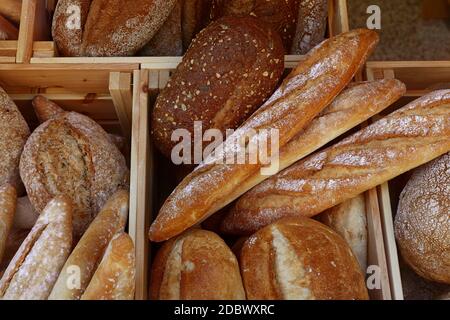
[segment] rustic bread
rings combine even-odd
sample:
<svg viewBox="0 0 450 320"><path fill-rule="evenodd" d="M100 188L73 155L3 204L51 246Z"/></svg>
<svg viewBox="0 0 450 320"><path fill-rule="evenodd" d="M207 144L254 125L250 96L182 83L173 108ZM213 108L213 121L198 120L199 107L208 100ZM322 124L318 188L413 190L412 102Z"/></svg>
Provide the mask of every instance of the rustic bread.
<svg viewBox="0 0 450 320"><path fill-rule="evenodd" d="M450 90L441 90L429 94L413 102L335 145L303 160L265 181L240 198L223 222L231 232L247 234L257 230L281 218L289 216L300 216L312 217L336 205L354 197L450 151Z"/></svg>
<svg viewBox="0 0 450 320"><path fill-rule="evenodd" d="M244 300L245 296L237 259L222 239L214 233L207 231L196 229L187 232L180 236L165 243L156 255L152 268L150 290L150 297L154 300Z"/></svg>
<svg viewBox="0 0 450 320"><path fill-rule="evenodd" d="M123 232L127 221L129 205L129 195L127 191L123 190L119 190L108 201L89 227L82 237L66 262L50 295L49 300L79 300L89 284L94 273L111 239L118 233ZM79 286L74 288L70 288L66 285L70 280L71 274L71 270L74 266L78 267L80 271L80 279Z"/></svg>
<svg viewBox="0 0 450 320"><path fill-rule="evenodd" d="M395 220L395 232L398 245L403 258L410 267L424 278L434 281L450 284L450 164L450 152L441 157L415 170L411 178L401 194L397 214Z"/></svg>
<svg viewBox="0 0 450 320"><path fill-rule="evenodd" d="M218 129L225 133L226 129L236 128L257 108L261 105L274 90L283 72L283 51L279 37L253 18L240 18L228 17L215 22L210 25L199 34L183 58L182 62L174 73L166 88L160 94L157 99L152 118L152 130L156 145L167 157L171 156L172 148L178 143L171 140L172 133L176 129L185 129L194 134L194 121L202 121L203 131L213 128Z"/></svg>
<svg viewBox="0 0 450 320"><path fill-rule="evenodd" d="M50 201L33 228L23 243L8 267L0 281L0 299L9 300L46 300L48 297L64 263L69 255L72 247L72 208L70 199L64 196L60 196Z"/></svg>
<svg viewBox="0 0 450 320"><path fill-rule="evenodd" d="M8 266L17 252L21 245L28 235L30 230L17 229L13 227L10 231L6 243L2 261L0 261L0 280Z"/></svg>
<svg viewBox="0 0 450 320"><path fill-rule="evenodd" d="M0 186L0 264L3 258L6 247L7 239L10 232L13 224L16 207L17 195L16 191L14 187L8 184Z"/></svg>
<svg viewBox="0 0 450 320"><path fill-rule="evenodd" d="M187 50L195 36L204 28L209 24L210 20L210 16L212 4L213 0L183 0L182 7L182 32L183 44L184 50Z"/></svg>
<svg viewBox="0 0 450 320"><path fill-rule="evenodd" d="M128 186L128 171L124 157L110 139L107 133L93 120L83 115L73 112L58 113L58 114L38 127L33 133L27 142L20 161L20 173L30 200L37 212L41 212L47 203L54 197L58 195L66 195L73 201L73 218L74 234L76 238L80 237L110 197L120 188Z"/></svg>
<svg viewBox="0 0 450 320"><path fill-rule="evenodd" d="M279 221L261 230L249 238L242 248L240 261L241 271L248 300L368 300L368 295L364 278L357 261L347 243L335 232L318 222L307 218L288 218Z"/></svg>
<svg viewBox="0 0 450 320"><path fill-rule="evenodd" d="M347 85L366 60L378 41L376 32L363 29L358 29L328 40L307 55L305 60L296 67L270 99L237 130L222 146L223 153L218 153L210 157L183 181L165 202L150 230L150 239L154 241L163 241L179 234L188 228L203 221L220 209L216 204L226 205L236 199L231 196L236 188L248 178L254 175L264 167L264 163L227 165L219 163L229 151L233 155L248 151L233 141L240 141L254 130L273 129L278 130L279 136L279 148L283 147L309 125L311 121L325 109Z"/></svg>
<svg viewBox="0 0 450 320"><path fill-rule="evenodd" d="M30 133L28 125L15 104L10 98L4 90L0 86L0 185L8 183L12 184L17 190L21 184L19 174L19 160L24 146Z"/></svg>
<svg viewBox="0 0 450 320"><path fill-rule="evenodd" d="M21 18L22 0L4 0L0 1L0 14L10 20L18 24L19 23Z"/></svg>

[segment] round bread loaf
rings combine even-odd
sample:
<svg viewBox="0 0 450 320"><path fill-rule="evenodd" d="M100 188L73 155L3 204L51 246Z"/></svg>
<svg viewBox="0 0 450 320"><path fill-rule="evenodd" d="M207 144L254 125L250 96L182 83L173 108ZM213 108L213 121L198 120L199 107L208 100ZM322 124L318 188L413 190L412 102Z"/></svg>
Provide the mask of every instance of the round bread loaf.
<svg viewBox="0 0 450 320"><path fill-rule="evenodd" d="M40 213L51 199L59 195L69 196L74 206L73 215L74 235L77 237L81 236L108 199L121 187L128 187L128 171L124 157L110 139L107 133L93 120L83 115L73 112L65 112L58 114L38 127L33 133L26 144L20 162L20 173L30 200L35 210Z"/></svg>
<svg viewBox="0 0 450 320"><path fill-rule="evenodd" d="M8 183L13 185L18 190L20 185L19 168L19 161L23 148L30 133L29 128L25 120L15 104L10 98L4 90L0 87L0 186Z"/></svg>
<svg viewBox="0 0 450 320"><path fill-rule="evenodd" d="M395 233L402 257L411 268L424 278L434 281L450 284L450 152L443 156L415 170L411 178L404 189L400 197L397 215L395 219Z"/></svg>
<svg viewBox="0 0 450 320"><path fill-rule="evenodd" d="M237 127L251 115L270 95L276 87L284 69L284 59L282 43L278 35L263 25L254 18L248 17L244 18L226 17L211 24L197 35L171 79L156 101L152 119L152 130L156 145L166 156L170 157L172 149L177 143L171 140L172 134L176 129L184 129L191 133L192 141L194 137L194 121L201 121L203 131L213 128L221 130L223 134L228 129L233 129Z"/></svg>
<svg viewBox="0 0 450 320"><path fill-rule="evenodd" d="M214 233L205 230L195 229L165 243L157 254L152 268L150 290L151 300L244 300L245 296L238 264L236 257L222 239Z"/></svg>
<svg viewBox="0 0 450 320"><path fill-rule="evenodd" d="M362 300L368 299L368 293L365 284L364 278L357 260L346 242L335 232L317 221L305 218L288 218L279 221L262 229L247 240L244 245L241 252L241 271L247 296L251 300L351 300L355 299Z"/></svg>

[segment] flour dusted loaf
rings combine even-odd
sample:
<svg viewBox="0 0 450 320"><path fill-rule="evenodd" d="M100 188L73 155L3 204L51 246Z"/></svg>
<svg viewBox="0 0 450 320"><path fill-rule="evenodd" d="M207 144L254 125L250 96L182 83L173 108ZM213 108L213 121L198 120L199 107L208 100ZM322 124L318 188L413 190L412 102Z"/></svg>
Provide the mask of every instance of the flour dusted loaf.
<svg viewBox="0 0 450 320"><path fill-rule="evenodd" d="M16 207L17 195L16 191L14 187L8 184L0 186L0 264L1 264L5 252L7 241L8 236L11 230L13 224Z"/></svg>
<svg viewBox="0 0 450 320"><path fill-rule="evenodd" d="M364 278L357 261L348 245L337 233L318 222L307 218L288 218L279 221L260 230L246 241L241 251L240 267L248 300L368 300L368 295Z"/></svg>
<svg viewBox="0 0 450 320"><path fill-rule="evenodd" d="M93 120L83 115L73 112L63 112L58 114L41 125L35 130L27 142L20 161L20 173L30 200L37 212L41 212L49 201L57 195L66 195L73 201L73 218L74 234L76 238L80 237L106 202L119 188L128 186L128 171L124 157L110 139L107 133Z"/></svg>
<svg viewBox="0 0 450 320"><path fill-rule="evenodd" d="M403 258L410 267L420 275L429 280L450 284L450 152L441 157L415 170L400 197L398 210L395 220L395 232L398 245ZM450 104L446 107L450 108Z"/></svg>
<svg viewBox="0 0 450 320"><path fill-rule="evenodd" d="M244 300L245 296L238 264L236 257L222 239L213 232L197 229L186 232L182 235L163 244L154 261L151 274L150 295L152 300Z"/></svg>
<svg viewBox="0 0 450 320"><path fill-rule="evenodd" d="M171 78L167 86L158 96L152 117L152 130L156 145L167 157L171 156L172 148L178 143L171 140L173 131L177 129L185 129L192 133L192 138L194 131L194 121L201 121L204 132L212 127L225 133L226 129L236 128L268 98L275 88L283 71L283 54L282 45L278 35L268 29L255 19L250 17L244 18L226 17L211 24L205 29L199 33Z"/></svg>

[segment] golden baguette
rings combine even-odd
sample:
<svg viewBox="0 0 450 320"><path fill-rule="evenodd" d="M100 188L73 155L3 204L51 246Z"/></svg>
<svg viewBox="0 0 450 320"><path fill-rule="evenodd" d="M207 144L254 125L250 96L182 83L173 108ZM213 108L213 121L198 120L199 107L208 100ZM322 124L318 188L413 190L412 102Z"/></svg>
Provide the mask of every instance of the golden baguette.
<svg viewBox="0 0 450 320"><path fill-rule="evenodd" d="M246 234L251 233L281 218L289 216L301 216L312 217L336 205L354 197L401 174L432 160L450 150L450 89L433 92L415 101L337 144L294 165L259 185L240 198L222 222L222 231L234 234Z"/></svg>
<svg viewBox="0 0 450 320"><path fill-rule="evenodd" d="M269 100L234 133L231 138L223 144L223 150L233 150L237 154L245 148L232 142L239 141L253 131L276 129L279 133L279 146L283 147L302 130L345 88L373 50L378 41L378 35L371 30L358 29L338 36L325 41L309 53L304 61L298 65ZM231 165L215 163L224 155L220 154L216 157L210 157L183 181L166 201L151 228L149 234L150 239L154 241L164 241L203 221L216 211L215 205L229 198L230 193L244 181L261 169L264 165L259 161L255 164L241 164Z"/></svg>
<svg viewBox="0 0 450 320"><path fill-rule="evenodd" d="M7 239L12 227L15 213L16 209L17 196L16 189L12 186L8 184L0 186L0 263L1 263L5 251Z"/></svg>

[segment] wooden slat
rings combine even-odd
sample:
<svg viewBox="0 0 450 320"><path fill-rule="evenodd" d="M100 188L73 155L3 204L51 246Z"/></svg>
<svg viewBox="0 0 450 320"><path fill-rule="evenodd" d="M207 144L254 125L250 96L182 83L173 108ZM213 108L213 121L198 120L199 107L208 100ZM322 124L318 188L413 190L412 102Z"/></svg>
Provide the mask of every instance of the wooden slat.
<svg viewBox="0 0 450 320"><path fill-rule="evenodd" d="M348 13L347 4L346 0L328 0L328 12L329 10L328 19L328 24L330 36L335 36L341 33L349 31Z"/></svg>
<svg viewBox="0 0 450 320"><path fill-rule="evenodd" d="M109 90L114 103L115 109L121 125L123 135L128 142L131 138L132 112L131 78L131 74L125 73L115 72L111 72L109 80Z"/></svg>
<svg viewBox="0 0 450 320"><path fill-rule="evenodd" d="M42 58L55 56L56 52L55 42L51 41L35 41L33 44L33 57L42 57Z"/></svg>
<svg viewBox="0 0 450 320"><path fill-rule="evenodd" d="M32 52L34 35L34 28L36 16L37 4L37 0L23 0L22 4L21 21L19 33L17 50L16 61L18 63L29 63L32 56Z"/></svg>
<svg viewBox="0 0 450 320"><path fill-rule="evenodd" d="M2 40L4 41L0 41L0 57L13 57L15 63L15 59L17 51L17 47L18 43L17 40Z"/></svg>

